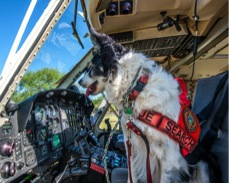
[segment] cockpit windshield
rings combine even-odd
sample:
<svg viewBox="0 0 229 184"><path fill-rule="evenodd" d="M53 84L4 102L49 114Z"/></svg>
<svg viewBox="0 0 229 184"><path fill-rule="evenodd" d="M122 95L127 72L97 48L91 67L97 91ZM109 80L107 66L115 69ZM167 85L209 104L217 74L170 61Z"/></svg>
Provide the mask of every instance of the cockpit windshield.
<svg viewBox="0 0 229 184"><path fill-rule="evenodd" d="M89 32L83 17L81 16L80 12L82 12L80 2L78 5L78 11L76 27L79 35L85 49L82 48L77 39L73 36L73 32L71 23L74 18L74 13L75 1L72 1L54 28L46 41L34 60L30 67L29 71L35 71L39 70L43 68L52 68L56 69L60 72L65 74L84 56L92 46L91 42L89 37L85 36Z"/></svg>
<svg viewBox="0 0 229 184"><path fill-rule="evenodd" d="M19 102L36 93L41 90L46 90L55 87L55 83L65 74L70 71L91 48L92 46L90 39L87 35L88 29L83 17L81 5L82 4L78 3L76 17L76 29L84 48L80 44L77 39L73 34L73 30L71 24L74 20L75 1L72 1L56 24L45 42L38 52L16 90L12 98L14 101ZM16 50L16 52L18 51L42 14L48 4L38 1L31 5L33 2L29 3L28 1L19 1L12 6L17 6L17 8L8 8L1 13L4 18L7 14L11 16L10 21L14 21L18 24L8 24L7 21L1 23L0 36L1 40L5 40L1 45L0 71L2 72L8 54L15 54L9 52L20 26L19 23L22 23L23 18L30 6L34 6L34 8L30 18ZM53 77L53 79L44 82L52 82L53 84L48 86L43 89L31 90L34 92L27 93L26 83L30 82L38 83L32 78L35 74L37 81L42 80L37 78L40 76L43 79ZM0 4L4 4L4 7L12 5L12 2L3 0ZM3 35L9 35L9 28L11 36L7 36L8 41Z"/></svg>

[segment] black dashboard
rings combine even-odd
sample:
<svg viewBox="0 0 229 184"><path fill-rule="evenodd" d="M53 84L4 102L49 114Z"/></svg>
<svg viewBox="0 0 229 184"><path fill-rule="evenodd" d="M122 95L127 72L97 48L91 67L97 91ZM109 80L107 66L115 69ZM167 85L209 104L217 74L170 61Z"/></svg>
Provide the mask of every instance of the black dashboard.
<svg viewBox="0 0 229 184"><path fill-rule="evenodd" d="M99 172L103 171L104 164L102 158L104 150L103 149L91 130L90 116L94 107L92 102L87 97L72 90L62 89L55 89L41 92L18 104L18 108L9 116L9 120L4 123L0 128L0 182L21 182L17 178L31 171L40 173L44 173L57 162L62 163L61 171L65 170L67 174L67 171L65 167L66 163L70 164L68 158L71 156L72 163L76 163L71 155L75 155L80 153L80 164L71 168L68 172L76 175L87 174L88 168ZM108 152L108 162L109 168L120 167L127 167L125 156L120 155L113 152ZM89 138L93 144L88 144ZM66 174L66 177L70 176Z"/></svg>
<svg viewBox="0 0 229 184"><path fill-rule="evenodd" d="M93 105L91 101L83 95L70 90L60 90L56 89L38 93L37 95L31 97L18 105L18 109L13 114L8 122L1 127L0 144L1 144L0 165L1 169L0 182L9 182L24 173L47 160L52 163L59 159L62 155L62 149L73 143L74 135L83 128L89 131L90 127L90 115L93 109Z"/></svg>

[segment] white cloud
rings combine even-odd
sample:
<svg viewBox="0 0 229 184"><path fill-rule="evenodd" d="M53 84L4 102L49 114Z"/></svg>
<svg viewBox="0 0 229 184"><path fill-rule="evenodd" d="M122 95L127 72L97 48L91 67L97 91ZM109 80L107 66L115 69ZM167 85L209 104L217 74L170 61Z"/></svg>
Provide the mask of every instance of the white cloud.
<svg viewBox="0 0 229 184"><path fill-rule="evenodd" d="M51 55L47 52L42 52L40 58L42 61L48 65L51 63Z"/></svg>
<svg viewBox="0 0 229 184"><path fill-rule="evenodd" d="M63 22L61 23L60 23L58 28L60 29L65 28L71 28L71 25L67 24L69 23Z"/></svg>

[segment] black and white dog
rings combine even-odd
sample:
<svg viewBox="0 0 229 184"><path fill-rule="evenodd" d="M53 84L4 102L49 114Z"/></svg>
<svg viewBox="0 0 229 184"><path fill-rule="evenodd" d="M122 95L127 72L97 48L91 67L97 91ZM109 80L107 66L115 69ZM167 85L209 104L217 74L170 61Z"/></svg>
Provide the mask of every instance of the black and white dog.
<svg viewBox="0 0 229 184"><path fill-rule="evenodd" d="M169 119L169 123L178 121L181 108L179 97L180 92L178 82L166 71L154 61L148 59L141 53L136 53L127 49L121 45L116 43L107 35L98 33L93 29L91 29L91 38L94 45L95 52L89 68L82 79L78 83L87 89L87 95L96 95L104 90L108 100L116 105L121 110L125 105L132 108L133 114L129 113L123 115L121 124L125 140L131 142L131 148L125 150L131 151L129 175L128 182L150 182L149 177L151 177L153 182L209 182L208 167L204 161L200 160L193 168L191 173L189 164L181 153L181 148L179 144L164 133L152 127L140 120L139 115L145 110L155 112ZM147 82L138 90L134 100L124 99L128 90L134 88L135 84L133 84L134 78L140 79L141 76L147 76ZM149 152L147 156L147 147L142 137L132 131L131 132L125 123L131 121L149 142ZM188 140L183 133L181 138L181 132L179 132L173 124L168 124L166 128L181 139ZM146 158L149 156L150 168L147 168ZM153 113L145 119L152 119ZM125 100L129 104L124 104ZM150 171L150 176L146 175Z"/></svg>

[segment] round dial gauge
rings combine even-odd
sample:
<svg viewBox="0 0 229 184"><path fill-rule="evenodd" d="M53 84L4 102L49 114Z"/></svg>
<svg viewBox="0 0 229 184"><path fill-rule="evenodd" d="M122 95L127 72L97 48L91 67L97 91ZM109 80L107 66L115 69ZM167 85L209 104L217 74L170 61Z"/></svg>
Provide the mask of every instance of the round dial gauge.
<svg viewBox="0 0 229 184"><path fill-rule="evenodd" d="M58 115L58 109L55 105L53 108L52 115L53 117L57 117Z"/></svg>
<svg viewBox="0 0 229 184"><path fill-rule="evenodd" d="M52 106L48 106L47 109L47 111L46 112L48 117L50 118L52 115L52 110L53 112Z"/></svg>
<svg viewBox="0 0 229 184"><path fill-rule="evenodd" d="M46 128L42 128L38 130L37 131L37 138L38 142L45 142L47 139L47 132Z"/></svg>
<svg viewBox="0 0 229 184"><path fill-rule="evenodd" d="M56 106L50 105L52 106L48 106L47 109L47 114L49 118L53 118L57 117L58 113L58 108Z"/></svg>
<svg viewBox="0 0 229 184"><path fill-rule="evenodd" d="M37 105L34 111L35 115L35 120L39 122L43 121L44 120L45 120L46 115L45 110L42 106L38 105L38 107Z"/></svg>

